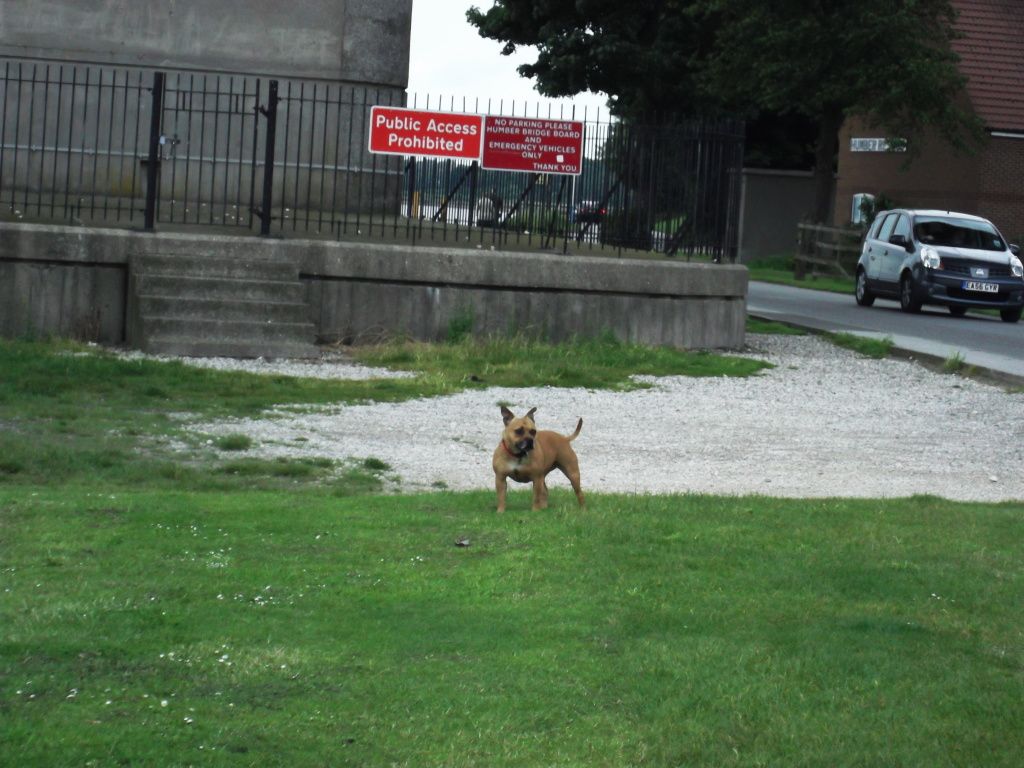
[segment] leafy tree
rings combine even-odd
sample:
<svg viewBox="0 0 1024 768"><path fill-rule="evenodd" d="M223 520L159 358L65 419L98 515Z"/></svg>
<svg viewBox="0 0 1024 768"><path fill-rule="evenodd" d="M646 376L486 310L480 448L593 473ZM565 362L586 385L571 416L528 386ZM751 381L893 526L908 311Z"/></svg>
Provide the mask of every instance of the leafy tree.
<svg viewBox="0 0 1024 768"><path fill-rule="evenodd" d="M693 114L725 111L778 123L772 116L818 126L813 151L817 185L814 219L824 221L830 217L829 202L839 131L847 116L859 116L891 136L910 139L908 158L913 156L917 138L932 130L961 150L976 145L983 135L981 124L962 96L964 81L948 43L954 38L955 12L949 0L689 0L575 0L499 0L486 12L474 7L466 15L482 36L505 42L505 54L524 44L538 46L537 61L520 67L520 74L536 81L538 91L547 96L566 96L587 90L609 93L612 112L626 119L655 112Z"/></svg>
<svg viewBox="0 0 1024 768"><path fill-rule="evenodd" d="M609 94L609 110L626 121L610 129L602 150L602 161L607 167L608 188L599 192L598 197L612 196L611 207L617 209L606 217L600 230L605 242L650 248L654 222L662 213L679 213L665 209L669 189L681 198L687 181L677 176L677 168L667 161L669 149L686 146L686 141L669 141L662 129L677 123L680 117L715 113L719 101L703 92L698 81L715 35L698 4L679 0L635 0L628 2L605 0L498 0L487 12L472 7L466 15L482 36L503 42L506 55L524 44L537 47L537 61L519 67L520 74L535 81L537 91L549 97L569 96L586 90Z"/></svg>
<svg viewBox="0 0 1024 768"><path fill-rule="evenodd" d="M955 12L949 0L780 0L768 4L755 0L709 0L707 7L718 29L702 85L728 103L753 105L776 113L804 115L817 121L818 135L815 144L816 201L814 219L825 222L830 217L829 199L839 131L846 117L857 116L893 137L908 139L909 158L919 146L914 140L933 130L959 150L972 148L983 138L982 125L962 96L965 79L957 69L957 58L948 44L954 39Z"/></svg>
<svg viewBox="0 0 1024 768"><path fill-rule="evenodd" d="M745 143L744 166L755 168L769 168L791 170L810 170L814 163L814 146L817 136L817 123L806 116L789 112L783 115L762 110L747 119L745 127Z"/></svg>
<svg viewBox="0 0 1024 768"><path fill-rule="evenodd" d="M520 75L535 80L537 90L547 97L564 97L587 91L608 93L611 112L623 117L649 116L658 113L695 114L715 108L717 100L706 97L696 81L713 40L713 30L698 3L673 0L499 0L485 12L474 6L467 11L468 22L477 27L481 36L505 43L502 53L511 54L519 46L537 46L537 61L519 66Z"/></svg>

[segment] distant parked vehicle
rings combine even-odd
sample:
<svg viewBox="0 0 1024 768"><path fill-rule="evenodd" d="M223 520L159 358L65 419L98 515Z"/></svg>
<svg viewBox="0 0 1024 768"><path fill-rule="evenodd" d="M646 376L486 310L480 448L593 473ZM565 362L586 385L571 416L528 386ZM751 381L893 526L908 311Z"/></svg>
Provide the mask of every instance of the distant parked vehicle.
<svg viewBox="0 0 1024 768"><path fill-rule="evenodd" d="M484 227L496 227L501 224L501 220L503 208L503 199L495 190L491 190L489 193L479 198L476 207L476 220L477 226Z"/></svg>
<svg viewBox="0 0 1024 768"><path fill-rule="evenodd" d="M998 310L1003 321L1013 323L1019 321L1024 310L1024 272L1017 245L1009 245L989 220L968 214L933 210L898 209L879 213L866 235L857 267L855 297L860 306L871 306L876 297L896 298L905 312L918 312L924 304L945 305L954 316L961 316L970 308L986 308Z"/></svg>
<svg viewBox="0 0 1024 768"><path fill-rule="evenodd" d="M604 218L607 210L596 201L590 200L583 200L578 203L575 210L575 220L579 223L600 223Z"/></svg>

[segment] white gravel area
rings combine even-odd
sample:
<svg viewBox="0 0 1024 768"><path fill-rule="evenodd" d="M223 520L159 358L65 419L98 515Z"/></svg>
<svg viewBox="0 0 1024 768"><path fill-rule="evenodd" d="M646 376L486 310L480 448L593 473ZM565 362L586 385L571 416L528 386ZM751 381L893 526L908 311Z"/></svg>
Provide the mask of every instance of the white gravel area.
<svg viewBox="0 0 1024 768"><path fill-rule="evenodd" d="M585 492L753 494L793 497L897 497L926 493L957 500L1024 500L1024 395L981 381L933 372L909 360L865 358L814 336L750 335L743 355L768 360L776 367L749 378L652 377L652 388L628 393L551 388L494 388L402 403L319 408L297 413L285 409L266 418L190 424L190 429L208 436L242 432L253 439L252 457L378 458L388 463L405 491L442 487L454 490L493 488L491 456L501 433L500 403L506 403L518 414L536 405L538 427L570 433L580 416L585 424L574 446L579 456ZM313 362L230 361L238 369L288 375L346 378L382 374L337 359ZM549 486L569 488L566 479L556 472L549 476Z"/></svg>

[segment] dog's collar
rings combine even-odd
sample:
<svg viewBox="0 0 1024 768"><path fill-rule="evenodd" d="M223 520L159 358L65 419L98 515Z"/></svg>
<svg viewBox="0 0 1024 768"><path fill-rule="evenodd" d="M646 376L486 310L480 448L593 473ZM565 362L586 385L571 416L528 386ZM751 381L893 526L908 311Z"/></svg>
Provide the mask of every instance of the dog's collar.
<svg viewBox="0 0 1024 768"><path fill-rule="evenodd" d="M520 453L514 453L507 445L503 438L500 443L507 453L511 456L518 459L522 459L526 454L526 452Z"/></svg>

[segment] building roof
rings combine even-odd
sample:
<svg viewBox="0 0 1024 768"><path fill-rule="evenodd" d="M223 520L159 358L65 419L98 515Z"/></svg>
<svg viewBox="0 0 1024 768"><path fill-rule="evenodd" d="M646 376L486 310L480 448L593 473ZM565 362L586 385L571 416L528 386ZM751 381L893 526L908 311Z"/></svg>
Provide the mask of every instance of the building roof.
<svg viewBox="0 0 1024 768"><path fill-rule="evenodd" d="M953 0L953 4L959 14L955 27L965 36L953 42L953 49L961 58L960 70L968 78L967 91L975 110L991 131L1024 132L1024 0Z"/></svg>

